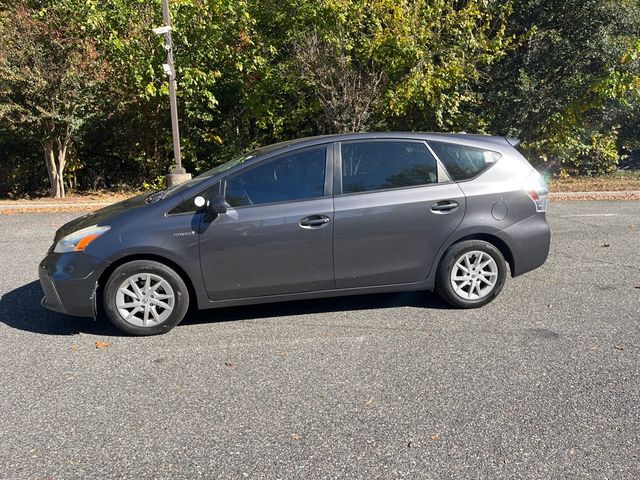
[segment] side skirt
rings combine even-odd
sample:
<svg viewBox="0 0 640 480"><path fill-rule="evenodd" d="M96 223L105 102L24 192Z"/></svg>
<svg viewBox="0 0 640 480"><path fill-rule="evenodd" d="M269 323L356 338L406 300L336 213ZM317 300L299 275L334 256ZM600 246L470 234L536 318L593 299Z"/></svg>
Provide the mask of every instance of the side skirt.
<svg viewBox="0 0 640 480"><path fill-rule="evenodd" d="M207 309L256 304L272 303L289 301L335 297L383 293L428 290L433 290L434 286L434 280L431 276L426 279L415 283L377 286L369 287L362 287L305 292L277 295L211 301L206 293L200 293L197 299L198 309Z"/></svg>

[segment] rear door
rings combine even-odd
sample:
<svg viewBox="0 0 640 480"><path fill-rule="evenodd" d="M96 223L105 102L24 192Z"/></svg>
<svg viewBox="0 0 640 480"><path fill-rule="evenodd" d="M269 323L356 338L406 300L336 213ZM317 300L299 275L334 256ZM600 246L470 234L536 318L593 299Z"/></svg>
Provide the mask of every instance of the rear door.
<svg viewBox="0 0 640 480"><path fill-rule="evenodd" d="M230 206L227 212L205 227L200 236L200 255L202 272L209 298L216 300L243 298L330 289L334 287L333 256L333 201L331 197L332 162L329 150L325 145L288 153L249 167L226 180L225 199Z"/></svg>
<svg viewBox="0 0 640 480"><path fill-rule="evenodd" d="M437 251L462 221L466 207L464 194L456 183L450 181L424 141L386 139L343 142L336 144L336 175L334 205L334 252L336 287L343 288L412 283L424 280L430 272Z"/></svg>

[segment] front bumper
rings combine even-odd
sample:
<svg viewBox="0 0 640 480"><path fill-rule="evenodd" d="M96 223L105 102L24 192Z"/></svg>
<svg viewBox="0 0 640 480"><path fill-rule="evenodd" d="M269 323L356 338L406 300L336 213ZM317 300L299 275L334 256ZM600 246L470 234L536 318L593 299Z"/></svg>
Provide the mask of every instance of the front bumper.
<svg viewBox="0 0 640 480"><path fill-rule="evenodd" d="M42 305L53 311L75 316L96 317L96 291L98 279L109 263L81 252L71 252L69 253L49 253L41 262L38 269L39 278L44 294Z"/></svg>

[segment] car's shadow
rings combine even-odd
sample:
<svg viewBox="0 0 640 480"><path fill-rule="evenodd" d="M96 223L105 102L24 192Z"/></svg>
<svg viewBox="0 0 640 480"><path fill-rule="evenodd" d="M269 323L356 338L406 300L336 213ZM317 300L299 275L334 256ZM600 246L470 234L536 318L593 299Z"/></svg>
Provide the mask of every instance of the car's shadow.
<svg viewBox="0 0 640 480"><path fill-rule="evenodd" d="M182 325L245 320L333 312L363 310L409 306L436 309L450 308L434 294L422 292L405 292L399 293L365 295L285 302L197 311L189 314L183 321ZM112 336L123 335L105 319L101 318L97 320L70 316L49 311L40 304L43 294L38 282L34 281L9 292L0 297L0 322L12 328L35 333L54 335L71 335L81 333Z"/></svg>
<svg viewBox="0 0 640 480"><path fill-rule="evenodd" d="M117 336L122 334L107 321L95 321L89 318L74 317L49 311L40 304L43 294L39 281L34 281L8 292L0 297L0 322L12 328L40 334L59 335L72 335L80 333L86 333L100 335Z"/></svg>

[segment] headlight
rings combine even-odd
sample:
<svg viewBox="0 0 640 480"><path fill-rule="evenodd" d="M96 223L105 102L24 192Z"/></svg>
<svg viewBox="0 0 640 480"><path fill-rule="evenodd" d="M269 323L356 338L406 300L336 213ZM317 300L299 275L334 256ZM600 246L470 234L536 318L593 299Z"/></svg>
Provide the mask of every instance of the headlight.
<svg viewBox="0 0 640 480"><path fill-rule="evenodd" d="M108 231L111 227L107 226L99 226L96 225L87 227L72 233L64 237L57 242L54 249L54 253L63 253L77 251L83 251L92 242L97 238Z"/></svg>

